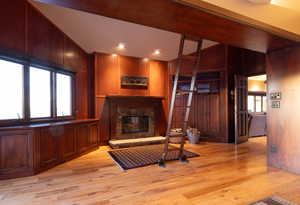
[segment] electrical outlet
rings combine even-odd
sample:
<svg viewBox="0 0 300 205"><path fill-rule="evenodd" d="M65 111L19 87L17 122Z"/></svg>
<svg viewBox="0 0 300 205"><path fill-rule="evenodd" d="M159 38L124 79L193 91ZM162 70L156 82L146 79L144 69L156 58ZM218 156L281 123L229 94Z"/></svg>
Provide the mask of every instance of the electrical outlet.
<svg viewBox="0 0 300 205"><path fill-rule="evenodd" d="M278 152L278 148L277 145L273 144L272 144L270 148L270 151L273 153L277 153Z"/></svg>
<svg viewBox="0 0 300 205"><path fill-rule="evenodd" d="M280 101L272 101L271 107L274 108L280 108Z"/></svg>

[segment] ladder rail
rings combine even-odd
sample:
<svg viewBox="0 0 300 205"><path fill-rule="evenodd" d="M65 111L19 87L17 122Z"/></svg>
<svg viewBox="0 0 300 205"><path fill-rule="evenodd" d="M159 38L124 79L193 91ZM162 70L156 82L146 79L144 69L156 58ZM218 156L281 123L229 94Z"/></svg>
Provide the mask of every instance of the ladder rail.
<svg viewBox="0 0 300 205"><path fill-rule="evenodd" d="M201 52L203 41L204 40L202 40L198 42L197 53L197 58L196 62L194 66L192 80L190 86L190 91L194 91L196 82L197 74L198 73L197 71L200 65L201 56ZM183 132L186 133L188 126L188 122L192 104L193 96L193 92L190 92L188 96L188 99L186 111L183 126ZM183 159L183 154L185 139L185 137L182 137L181 140L179 155L179 159ZM184 160L186 160L185 158Z"/></svg>
<svg viewBox="0 0 300 205"><path fill-rule="evenodd" d="M161 158L164 163L168 150L169 142L170 137L169 134L171 130L173 115L175 103L177 86L178 86L178 80L182 62L183 51L184 47L185 37L183 34L181 37L179 50L178 53L178 62L176 66L176 70L175 77L173 85L172 95L170 105L169 113L168 118L168 122L166 136L164 147L164 150Z"/></svg>
<svg viewBox="0 0 300 205"><path fill-rule="evenodd" d="M164 164L168 150L171 135L171 131L175 106L176 95L178 90L178 84L179 76L182 65L183 55L183 51L186 38L187 37L183 34L180 41L180 45L178 53L178 61L176 67L175 78L174 78L172 94L168 118L168 122L165 142L164 146L164 150L160 161L159 162L159 166L164 166ZM178 107L183 107L185 108L185 112L182 130L182 134L180 135L181 141L180 139L180 144L179 159L182 161L187 161L185 156L183 154L184 145L185 141L185 134L187 130L188 122L191 109L192 102L193 96L193 92L195 88L196 81L197 75L197 71L200 64L201 56L201 52L203 40L200 40L196 42L198 43L197 47L197 56L196 60L192 74L192 80L191 78L190 89L186 92L188 92L188 96L187 105L185 106L180 106Z"/></svg>
<svg viewBox="0 0 300 205"><path fill-rule="evenodd" d="M178 54L178 62L176 66L176 71L173 86L172 95L170 104L170 108L168 118L167 133L169 133L171 129L171 128L172 121L174 108L175 104L176 94L178 84L178 80L181 67L182 61L183 52L184 46L185 37L184 34L181 38L180 44L180 48Z"/></svg>

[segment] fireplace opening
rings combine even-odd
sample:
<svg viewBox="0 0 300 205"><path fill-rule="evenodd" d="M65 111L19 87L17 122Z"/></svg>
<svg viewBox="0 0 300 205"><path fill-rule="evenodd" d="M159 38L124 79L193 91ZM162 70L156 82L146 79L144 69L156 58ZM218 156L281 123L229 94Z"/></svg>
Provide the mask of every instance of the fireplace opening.
<svg viewBox="0 0 300 205"><path fill-rule="evenodd" d="M122 116L122 134L127 134L144 132L148 132L149 130L149 116Z"/></svg>

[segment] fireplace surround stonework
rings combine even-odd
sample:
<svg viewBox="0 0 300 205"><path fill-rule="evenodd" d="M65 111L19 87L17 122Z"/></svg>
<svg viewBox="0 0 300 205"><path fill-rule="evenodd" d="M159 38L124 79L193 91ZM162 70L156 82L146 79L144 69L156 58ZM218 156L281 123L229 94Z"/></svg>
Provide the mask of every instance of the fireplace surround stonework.
<svg viewBox="0 0 300 205"><path fill-rule="evenodd" d="M154 97L146 97L138 96L134 97L130 96L110 96L106 98L109 102L110 107L109 111L110 121L110 140L119 140L130 139L143 138L157 136L162 136L164 135L166 119L165 121L165 115L163 111L162 98ZM129 133L123 133L123 121L124 117L147 117L148 121L147 132L146 130Z"/></svg>
<svg viewBox="0 0 300 205"><path fill-rule="evenodd" d="M130 139L146 137L152 137L155 135L154 128L155 130L154 120L155 122L154 107L151 106L147 107L128 107L120 105L119 105L117 109L117 116L116 131L115 135L111 136L111 139L115 139L119 140L124 139ZM129 117L127 116L145 117L143 116L148 117L148 130L146 131L137 132L129 133L124 133L123 131L124 127L123 129L124 124L123 123L123 117Z"/></svg>

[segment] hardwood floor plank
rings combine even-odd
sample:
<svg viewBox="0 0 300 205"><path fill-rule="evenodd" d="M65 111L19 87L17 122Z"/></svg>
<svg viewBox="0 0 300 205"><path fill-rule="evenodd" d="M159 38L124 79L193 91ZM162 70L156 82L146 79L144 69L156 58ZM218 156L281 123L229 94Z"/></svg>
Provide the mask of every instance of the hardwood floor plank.
<svg viewBox="0 0 300 205"><path fill-rule="evenodd" d="M113 204L132 205L146 204L153 205L171 205L175 204L202 205L242 205L273 195L277 195L300 204L300 176L272 168L266 167L266 137L250 139L247 143L236 146L231 144L211 143L202 143L198 145L186 145L187 150L198 153L200 157L190 159L187 164L176 161L168 163L166 169L154 165L126 171L122 171L111 159L107 153L108 147L102 147L96 151L61 165L35 176L10 180L0 181L0 204L19 205L43 205L47 204L60 205L109 205Z"/></svg>

